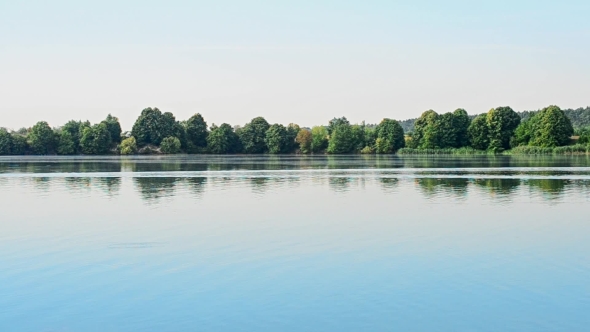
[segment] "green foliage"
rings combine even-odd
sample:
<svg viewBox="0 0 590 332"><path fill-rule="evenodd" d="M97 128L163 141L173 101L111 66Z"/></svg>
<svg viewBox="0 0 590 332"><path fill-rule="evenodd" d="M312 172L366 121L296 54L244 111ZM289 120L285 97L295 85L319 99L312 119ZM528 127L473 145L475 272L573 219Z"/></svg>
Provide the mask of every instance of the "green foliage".
<svg viewBox="0 0 590 332"><path fill-rule="evenodd" d="M404 148L398 150L398 154L403 155L477 155L488 154L487 151L478 150L470 147L463 147L461 148L456 148L434 149L426 149Z"/></svg>
<svg viewBox="0 0 590 332"><path fill-rule="evenodd" d="M301 129L297 124L290 123L286 128L287 132L286 137L286 145L284 153L290 153L294 152L297 148L298 147L298 143L296 140L296 138Z"/></svg>
<svg viewBox="0 0 590 332"><path fill-rule="evenodd" d="M507 154L514 155L544 155L553 154L554 149L552 148L545 147L531 146L517 146L508 151L504 152Z"/></svg>
<svg viewBox="0 0 590 332"><path fill-rule="evenodd" d="M5 129L4 128L0 128L0 155L8 155L12 154L12 135Z"/></svg>
<svg viewBox="0 0 590 332"><path fill-rule="evenodd" d="M73 136L70 131L62 130L58 133L58 138L57 153L60 155L72 155L77 153L77 147Z"/></svg>
<svg viewBox="0 0 590 332"><path fill-rule="evenodd" d="M265 141L266 137L266 133L270 126L266 120L262 117L255 117L251 122L247 124L237 132L239 138L244 152L252 154L263 153L267 151L267 147Z"/></svg>
<svg viewBox="0 0 590 332"><path fill-rule="evenodd" d="M69 120L65 125L61 127L61 132L69 132L70 136L74 143L75 153L78 153L79 151L80 140L82 132L85 127L90 127L90 123L88 121L84 122L72 120Z"/></svg>
<svg viewBox="0 0 590 332"><path fill-rule="evenodd" d="M29 146L26 137L17 133L12 133L12 154L15 155L23 155L27 153L29 149Z"/></svg>
<svg viewBox="0 0 590 332"><path fill-rule="evenodd" d="M573 134L573 128L570 121L559 107L555 106L550 106L540 111L534 118L539 118L534 123L535 125L533 129L532 138L530 144L532 145L544 147L553 147L567 145L570 141L571 137Z"/></svg>
<svg viewBox="0 0 590 332"><path fill-rule="evenodd" d="M239 151L239 139L237 135L229 124L225 123L218 127L214 125L211 126L211 130L207 138L208 149L210 153L218 154L222 154L235 153Z"/></svg>
<svg viewBox="0 0 590 332"><path fill-rule="evenodd" d="M352 126L346 121L342 121L333 125L331 130L332 130L329 140L327 152L331 154L344 154L353 152L355 145L355 137Z"/></svg>
<svg viewBox="0 0 590 332"><path fill-rule="evenodd" d="M139 146L150 144L159 146L164 138L172 136L177 137L181 140L184 138L180 123L177 123L172 113L167 112L163 113L157 108L145 108L134 124L131 133L136 139Z"/></svg>
<svg viewBox="0 0 590 332"><path fill-rule="evenodd" d="M310 130L306 129L301 129L297 135L296 137L296 141L299 145L299 150L300 148L301 153L307 154L311 152L312 150L312 134Z"/></svg>
<svg viewBox="0 0 590 332"><path fill-rule="evenodd" d="M107 125L103 122L99 123L90 127L84 127L82 133L80 141L80 148L82 153L89 155L101 155L109 153L110 148L112 143L111 138L111 134L108 129Z"/></svg>
<svg viewBox="0 0 590 332"><path fill-rule="evenodd" d="M486 150L489 146L489 136L487 122L487 114L480 114L472 121L468 128L468 135L471 147L480 150Z"/></svg>
<svg viewBox="0 0 590 332"><path fill-rule="evenodd" d="M553 149L553 153L556 154L585 154L589 152L590 152L590 147L587 145L580 144L576 144L574 145L558 146Z"/></svg>
<svg viewBox="0 0 590 332"><path fill-rule="evenodd" d="M39 154L44 155L55 153L56 149L57 141L56 135L50 126L45 121L41 121L33 126L28 136L29 144L32 150L35 154Z"/></svg>
<svg viewBox="0 0 590 332"><path fill-rule="evenodd" d="M509 149L511 139L516 129L520 123L520 116L509 107L499 107L489 111L486 116L489 140L489 149L497 152Z"/></svg>
<svg viewBox="0 0 590 332"><path fill-rule="evenodd" d="M401 148L405 147L405 142L403 129L398 121L389 119L383 119L376 129L375 152L379 154L387 154L394 153Z"/></svg>
<svg viewBox="0 0 590 332"><path fill-rule="evenodd" d="M113 116L109 113L105 120L101 121L106 125L108 131L109 131L111 138L111 142L114 144L119 144L121 141L121 134L122 132L120 124L118 118Z"/></svg>
<svg viewBox="0 0 590 332"><path fill-rule="evenodd" d="M459 148L461 147L465 147L469 145L469 137L468 130L471 123L471 119L467 113L464 109L458 109L453 112L453 127L454 143L453 147Z"/></svg>
<svg viewBox="0 0 590 332"><path fill-rule="evenodd" d="M440 117L434 110L428 110L421 115L415 122L410 148L429 149L436 149L441 148L442 134Z"/></svg>
<svg viewBox="0 0 590 332"><path fill-rule="evenodd" d="M119 146L119 150L122 156L123 155L131 155L137 153L137 145L135 137L131 136L131 137L124 139Z"/></svg>
<svg viewBox="0 0 590 332"><path fill-rule="evenodd" d="M322 126L314 126L311 130L312 137L311 150L314 153L316 153L324 151L328 146L328 132L326 128Z"/></svg>
<svg viewBox="0 0 590 332"><path fill-rule="evenodd" d="M327 128L328 136L331 136L336 127L340 126L341 125L350 125L350 123L345 116L340 118L333 118L333 119L329 121L329 124Z"/></svg>
<svg viewBox="0 0 590 332"><path fill-rule="evenodd" d="M206 148L207 144L207 138L209 134L207 127L207 124L201 114L195 114L187 121L185 126L186 130L187 140L190 146L194 147L198 151L202 151Z"/></svg>
<svg viewBox="0 0 590 332"><path fill-rule="evenodd" d="M590 127L587 127L580 129L577 134L579 135L578 142L580 144L590 144Z"/></svg>
<svg viewBox="0 0 590 332"><path fill-rule="evenodd" d="M268 148L268 151L273 154L285 153L287 148L287 129L283 125L279 124L272 124L266 132L265 143Z"/></svg>
<svg viewBox="0 0 590 332"><path fill-rule="evenodd" d="M161 152L167 154L173 154L180 153L181 149L181 143L179 139L176 137L170 136L163 139L160 145Z"/></svg>

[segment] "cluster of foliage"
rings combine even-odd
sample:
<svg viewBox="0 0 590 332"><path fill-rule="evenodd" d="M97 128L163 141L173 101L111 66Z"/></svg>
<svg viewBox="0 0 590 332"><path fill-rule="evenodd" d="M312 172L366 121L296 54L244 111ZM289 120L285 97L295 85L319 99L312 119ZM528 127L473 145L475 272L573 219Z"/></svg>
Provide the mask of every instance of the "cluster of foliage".
<svg viewBox="0 0 590 332"><path fill-rule="evenodd" d="M469 116L463 108L441 115L430 109L416 119L401 122L386 118L376 125L351 124L346 117L334 118L325 126L302 128L295 124L271 124L262 117L256 117L243 126L232 126L226 123L209 126L201 114L196 114L185 121L178 121L171 112L162 112L157 108L145 108L135 122L130 133L123 135L118 119L110 115L98 124L73 120L58 128L51 128L48 123L40 121L31 128L12 132L0 128L0 154L49 154L70 155L79 154L98 155L116 153L127 155L146 153L162 153L167 154L192 153L232 154L237 153L256 154L321 153L338 154L361 153L391 154L395 153L412 154L461 154L496 153L516 148L515 153L550 151L554 153L579 153L583 148L556 148L570 145L575 130L565 111L556 106L550 106L539 111L519 114L509 107L499 107L477 116ZM590 144L590 126L576 131L579 145ZM411 124L413 129L406 136L404 128ZM583 110L577 113L584 114Z"/></svg>
<svg viewBox="0 0 590 332"><path fill-rule="evenodd" d="M61 127L55 128L51 128L47 122L43 121L38 122L31 128L24 128L14 132L9 132L4 129L0 129L0 155L14 155L33 154L42 155L57 154L61 155L90 154L94 155L111 153L121 141L121 127L118 119L109 114L106 119L97 124L92 125L87 121L84 122L72 120Z"/></svg>
<svg viewBox="0 0 590 332"><path fill-rule="evenodd" d="M532 146L545 147L549 148L566 145L570 143L574 130L570 120L560 108L556 106L549 106L529 117L517 127L511 146L515 147L520 146Z"/></svg>
<svg viewBox="0 0 590 332"><path fill-rule="evenodd" d="M408 147L416 149L435 149L458 148L469 146L468 131L471 121L467 113L464 109L458 109L453 112L446 113L441 115L432 110L426 111L415 121L414 130L409 138Z"/></svg>

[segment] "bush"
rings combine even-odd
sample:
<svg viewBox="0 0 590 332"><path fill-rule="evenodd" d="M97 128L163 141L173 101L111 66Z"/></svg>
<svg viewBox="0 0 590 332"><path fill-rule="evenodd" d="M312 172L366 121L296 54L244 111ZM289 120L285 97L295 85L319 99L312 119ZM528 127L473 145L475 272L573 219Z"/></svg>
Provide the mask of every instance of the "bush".
<svg viewBox="0 0 590 332"><path fill-rule="evenodd" d="M483 150L479 150L469 147L464 147L460 148L456 148L434 149L425 149L403 148L398 150L398 154L405 155L483 155L493 153L488 151Z"/></svg>
<svg viewBox="0 0 590 332"><path fill-rule="evenodd" d="M175 137L167 137L162 140L162 141L160 145L161 152L165 154L175 154L180 152L181 150L181 143L179 139Z"/></svg>
<svg viewBox="0 0 590 332"><path fill-rule="evenodd" d="M137 145L135 137L131 137L127 138L122 141L119 147L119 152L120 150L121 155L129 155L137 153Z"/></svg>

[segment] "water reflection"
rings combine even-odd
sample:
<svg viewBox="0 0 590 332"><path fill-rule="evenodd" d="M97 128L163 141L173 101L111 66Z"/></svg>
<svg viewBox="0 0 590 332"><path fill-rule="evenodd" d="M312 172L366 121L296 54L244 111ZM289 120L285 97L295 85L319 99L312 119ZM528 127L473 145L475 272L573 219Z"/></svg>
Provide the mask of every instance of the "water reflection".
<svg viewBox="0 0 590 332"><path fill-rule="evenodd" d="M449 196L453 196L459 198L464 198L467 194L467 189L470 181L466 178L420 178L415 181L418 186L425 197L434 198L440 195Z"/></svg>
<svg viewBox="0 0 590 332"><path fill-rule="evenodd" d="M148 203L156 203L160 199L166 197L170 197L174 196L175 189L177 180L179 179L171 177L157 177L153 178L145 177L139 177L133 179L137 189L143 199Z"/></svg>
<svg viewBox="0 0 590 332"><path fill-rule="evenodd" d="M207 182L207 178L205 177L193 177L185 179L185 180L189 188L191 193L197 198L201 198L206 189Z"/></svg>

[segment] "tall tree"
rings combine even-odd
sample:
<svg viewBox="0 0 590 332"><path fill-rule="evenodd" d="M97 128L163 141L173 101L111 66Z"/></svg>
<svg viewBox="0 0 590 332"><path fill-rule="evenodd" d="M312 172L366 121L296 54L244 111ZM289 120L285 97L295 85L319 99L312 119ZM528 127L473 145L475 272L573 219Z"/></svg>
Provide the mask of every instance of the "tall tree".
<svg viewBox="0 0 590 332"><path fill-rule="evenodd" d="M333 126L328 145L327 152L331 154L344 154L353 152L355 145L354 135L353 130L351 125L346 121Z"/></svg>
<svg viewBox="0 0 590 332"><path fill-rule="evenodd" d="M471 147L481 150L487 150L489 146L489 137L487 121L487 114L481 114L476 116L468 128L468 135Z"/></svg>
<svg viewBox="0 0 590 332"><path fill-rule="evenodd" d="M569 143L574 131L571 123L562 110L557 106L552 105L543 109L534 117L539 119L534 122L533 136L531 140L531 145L546 147L553 147L566 145Z"/></svg>
<svg viewBox="0 0 590 332"><path fill-rule="evenodd" d="M78 147L76 146L74 138L70 131L62 129L58 134L57 153L60 155L72 155L77 153Z"/></svg>
<svg viewBox="0 0 590 332"><path fill-rule="evenodd" d="M28 136L29 144L35 154L39 154L44 155L55 153L56 149L57 141L56 134L48 124L46 121L41 121L33 126Z"/></svg>
<svg viewBox="0 0 590 332"><path fill-rule="evenodd" d="M386 154L393 153L405 146L404 133L402 128L398 121L386 118L382 120L376 129L377 136L375 146L375 151L380 154Z"/></svg>
<svg viewBox="0 0 590 332"><path fill-rule="evenodd" d="M109 153L110 148L112 143L111 139L111 135L106 124L102 122L91 127L86 127L83 129L82 136L80 140L80 146L82 153L89 155L101 155Z"/></svg>
<svg viewBox="0 0 590 332"><path fill-rule="evenodd" d="M8 155L12 154L12 135L4 128L0 128L0 155Z"/></svg>
<svg viewBox="0 0 590 332"><path fill-rule="evenodd" d="M301 152L302 153L307 154L311 152L313 150L311 149L312 143L312 135L310 130L306 129L301 129L298 133L296 138L296 142L299 144L299 148Z"/></svg>
<svg viewBox="0 0 590 332"><path fill-rule="evenodd" d="M286 134L286 142L285 153L290 153L294 152L297 148L298 144L296 141L296 138L301 129L298 124L290 123L286 128L287 133Z"/></svg>
<svg viewBox="0 0 590 332"><path fill-rule="evenodd" d="M469 140L468 129L471 123L471 120L467 112L463 109L459 108L453 112L453 123L455 138L454 147L464 147L469 145Z"/></svg>
<svg viewBox="0 0 590 332"><path fill-rule="evenodd" d="M101 121L106 125L108 131L109 131L111 138L111 142L114 144L119 144L121 141L121 134L122 132L120 123L118 118L113 116L109 113L105 120Z"/></svg>
<svg viewBox="0 0 590 332"><path fill-rule="evenodd" d="M211 127L210 133L207 138L207 143L208 149L210 153L219 154L223 154L234 153L238 152L239 141L238 137L231 126L226 123L224 123L218 127L214 123Z"/></svg>
<svg viewBox="0 0 590 332"><path fill-rule="evenodd" d="M266 136L266 132L270 126L266 120L262 117L257 117L253 119L247 124L237 132L243 148L244 152L251 154L263 153L267 151L267 147L265 141Z"/></svg>
<svg viewBox="0 0 590 332"><path fill-rule="evenodd" d="M489 143L489 149L493 151L502 151L510 148L510 141L516 129L520 123L520 116L509 107L499 107L489 111L486 118L490 142Z"/></svg>
<svg viewBox="0 0 590 332"><path fill-rule="evenodd" d="M283 125L279 124L274 124L269 127L266 133L265 142L269 152L272 154L286 153L287 147L287 129Z"/></svg>
<svg viewBox="0 0 590 332"><path fill-rule="evenodd" d="M207 124L201 114L197 113L187 120L186 125L186 130L187 138L189 145L197 150L203 150L207 145L207 137L209 133L207 128Z"/></svg>
<svg viewBox="0 0 590 332"><path fill-rule="evenodd" d="M312 139L311 146L311 150L314 154L325 150L328 146L328 132L326 128L322 126L315 126L311 128Z"/></svg>
<svg viewBox="0 0 590 332"><path fill-rule="evenodd" d="M150 144L159 146L163 139L170 136L177 137L182 140L183 138L177 136L182 134L180 127L182 127L175 119L174 115L169 112L162 113L158 108L145 108L134 124L132 130L132 136L136 137L137 143L140 146Z"/></svg>
<svg viewBox="0 0 590 332"><path fill-rule="evenodd" d="M433 149L440 148L441 146L442 137L440 116L434 110L428 110L421 115L415 122L411 143L411 147L423 149Z"/></svg>

